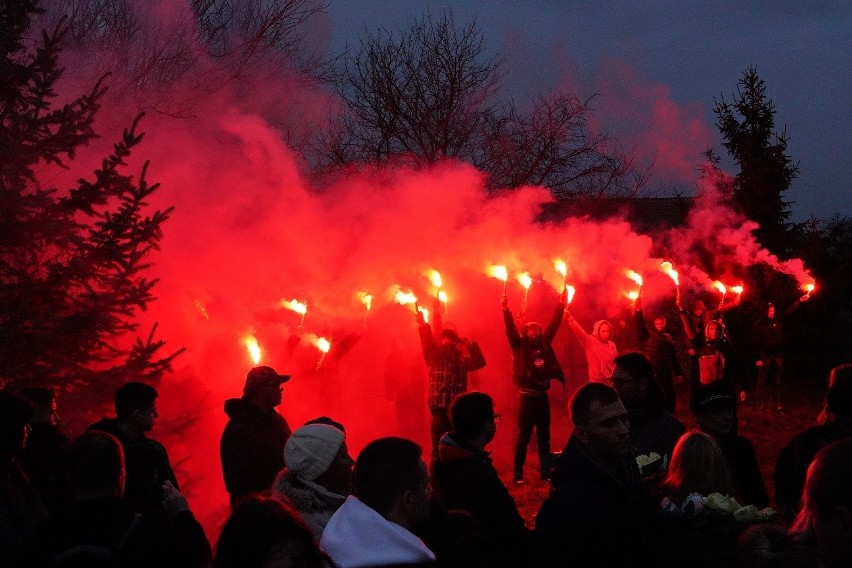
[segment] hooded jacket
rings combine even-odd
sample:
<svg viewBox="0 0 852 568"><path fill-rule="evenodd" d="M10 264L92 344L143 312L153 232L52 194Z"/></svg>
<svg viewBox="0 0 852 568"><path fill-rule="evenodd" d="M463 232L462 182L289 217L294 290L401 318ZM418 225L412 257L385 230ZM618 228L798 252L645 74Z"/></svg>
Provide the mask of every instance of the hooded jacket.
<svg viewBox="0 0 852 568"><path fill-rule="evenodd" d="M435 562L435 555L418 537L400 525L390 521L355 497L351 495L330 519L320 541L320 549L327 554L338 568L358 568L389 565L417 565Z"/></svg>
<svg viewBox="0 0 852 568"><path fill-rule="evenodd" d="M513 353L513 383L521 389L544 392L550 388L550 380L555 379L565 384L564 374L552 347L552 343L561 324L564 316L565 304L559 303L550 321L537 341L532 341L520 335L511 313L508 309L503 310L503 314L507 338Z"/></svg>
<svg viewBox="0 0 852 568"><path fill-rule="evenodd" d="M275 411L268 414L252 402L242 398L226 400L224 408L230 419L223 432L220 445L220 453L225 484L233 502L253 492L269 490L278 473L284 466L284 446L291 433L291 429L285 419Z"/></svg>
<svg viewBox="0 0 852 568"><path fill-rule="evenodd" d="M600 327L605 323L609 324L608 320L600 320L594 323L592 334L588 334L573 317L569 319L569 324L580 344L584 349L587 361L589 382L608 382L612 376L615 366L614 360L618 353L616 344L611 340L601 341L599 334Z"/></svg>
<svg viewBox="0 0 852 568"><path fill-rule="evenodd" d="M290 471L285 468L279 474L272 487L273 492L290 500L305 522L314 534L317 541L319 541L329 520L346 499L346 496L334 493L316 483L296 478Z"/></svg>
<svg viewBox="0 0 852 568"><path fill-rule="evenodd" d="M517 560L522 560L528 556L532 533L526 527L515 502L493 465L488 453L460 440L451 432L442 437L439 447L439 458L434 465L433 482L436 496L448 510L459 509L466 511L475 517L497 542L505 546Z"/></svg>

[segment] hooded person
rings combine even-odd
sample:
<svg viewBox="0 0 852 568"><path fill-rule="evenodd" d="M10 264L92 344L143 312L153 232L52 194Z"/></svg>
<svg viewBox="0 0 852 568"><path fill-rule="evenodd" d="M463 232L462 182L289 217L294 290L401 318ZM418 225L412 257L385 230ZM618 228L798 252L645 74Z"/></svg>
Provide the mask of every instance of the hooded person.
<svg viewBox="0 0 852 568"><path fill-rule="evenodd" d="M564 374L553 349L552 343L562 322L567 304L567 292L563 292L546 329L533 322L526 323L519 334L505 294L500 298L507 338L513 353L513 382L519 389L520 399L518 419L518 435L515 448L513 481L516 485L525 483L523 470L528 446L534 427L537 435L541 479L547 479L553 460L550 450L550 407L548 393L552 379L565 384Z"/></svg>
<svg viewBox="0 0 852 568"><path fill-rule="evenodd" d="M351 492L353 459L349 455L345 440L345 433L339 428L325 423L310 423L295 430L285 444L284 454L286 466L279 474L272 487L273 492L289 499L319 541L330 518L343 503Z"/></svg>
<svg viewBox="0 0 852 568"><path fill-rule="evenodd" d="M243 498L254 492L268 491L280 470L284 467L284 447L292 432L288 423L275 409L282 401L282 385L291 379L289 375L281 375L269 366L259 366L250 370L247 375L242 398L226 399L224 408L229 420L223 432L220 444L220 453L225 484L230 495L232 507Z"/></svg>
<svg viewBox="0 0 852 568"><path fill-rule="evenodd" d="M609 321L604 319L596 321L591 334L587 334L580 324L576 321L567 309L565 313L570 328L585 352L587 361L589 382L609 382L615 367L615 358L618 353L617 345L612 341L613 327Z"/></svg>

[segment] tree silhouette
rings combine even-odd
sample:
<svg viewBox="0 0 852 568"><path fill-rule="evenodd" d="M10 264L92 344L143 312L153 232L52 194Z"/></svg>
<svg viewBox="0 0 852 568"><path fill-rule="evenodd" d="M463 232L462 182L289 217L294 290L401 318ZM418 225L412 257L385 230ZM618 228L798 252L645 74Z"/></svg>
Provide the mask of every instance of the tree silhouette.
<svg viewBox="0 0 852 568"><path fill-rule="evenodd" d="M743 74L737 85L737 91L730 103L723 97L715 101L714 111L718 118L717 125L724 139L723 145L736 162L739 168L733 193L733 200L743 214L760 225L756 235L761 243L776 254L786 257L791 251L788 237L789 201L785 201L784 196L798 172L798 167L787 153L788 138L785 129L779 134L774 132L776 111L773 103L766 95L766 86L754 67L749 67Z"/></svg>
<svg viewBox="0 0 852 568"><path fill-rule="evenodd" d="M124 172L127 158L143 138L137 131L140 114L90 179L82 178L71 188L51 187L48 183L57 168L71 169L77 151L97 137L92 125L106 88L100 80L88 93L54 109L55 89L63 71L58 62L64 27L42 32L40 45L27 50L25 38L33 17L41 12L38 0L24 0L0 4L0 146L0 380L17 385L42 384L65 386L76 391L103 387L114 381L159 377L179 351L164 357L157 355L165 342L154 338L155 328L133 342L132 335L140 328L133 316L149 307L157 280L148 277L152 252L156 250L172 208L150 211L146 201L159 186L146 181L147 162L137 180Z"/></svg>

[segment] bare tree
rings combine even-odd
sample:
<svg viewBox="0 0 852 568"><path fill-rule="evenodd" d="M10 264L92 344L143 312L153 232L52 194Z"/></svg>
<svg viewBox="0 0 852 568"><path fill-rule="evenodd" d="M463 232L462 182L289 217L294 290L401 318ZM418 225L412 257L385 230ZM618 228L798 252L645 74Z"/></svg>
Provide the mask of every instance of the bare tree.
<svg viewBox="0 0 852 568"><path fill-rule="evenodd" d="M338 88L344 103L343 115L324 136L317 163L324 166L339 166L362 162L386 162L428 165L447 157L466 161L488 173L490 189L536 184L549 187L557 197L635 196L643 187L650 168L640 169L632 155L618 150L614 141L589 129L590 99L582 100L572 94L543 95L532 100L528 111L520 112L513 102L499 99L503 76L499 56L488 56L483 36L474 22L457 27L450 11L439 17L427 13L397 33L383 29L365 34L353 55L346 57Z"/></svg>

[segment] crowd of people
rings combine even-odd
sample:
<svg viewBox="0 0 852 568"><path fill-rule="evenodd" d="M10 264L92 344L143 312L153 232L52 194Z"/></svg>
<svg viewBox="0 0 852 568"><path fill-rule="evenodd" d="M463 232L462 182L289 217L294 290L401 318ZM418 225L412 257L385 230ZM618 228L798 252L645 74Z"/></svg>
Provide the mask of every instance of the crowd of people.
<svg viewBox="0 0 852 568"><path fill-rule="evenodd" d="M516 319L505 296L501 300L507 342L514 358L511 377L519 398L511 483L524 485L527 448L535 430L541 478L550 488L532 522L526 522L488 450L501 422L491 395L470 389L469 374L487 365L478 344L438 317L430 325L418 312L417 321L425 368L421 370L431 416L431 449L399 436L373 440L351 458L344 424L324 415L293 429L277 410L290 377L267 366L254 367L246 376L242 396L224 402L228 421L221 436L220 457L231 509L214 548L183 495L164 446L149 436L158 417L156 388L130 381L115 390L115 417L100 420L73 441L61 433L55 391L44 387L0 392L0 567L125 566L359 568L378 566L518 567L549 566L852 566L852 365L837 366L829 376L825 408L813 427L792 438L777 458L774 502L769 499L752 443L737 431L737 407L742 399L730 375L725 325L699 301L688 311L677 298L692 368L681 370L665 317L657 314L648 328L639 299L633 308L638 350L618 353L610 321L598 320L590 334L573 318L563 293L547 326ZM564 320L587 355L590 379L573 394L568 409L572 430L561 452L551 451L549 388L552 380L566 381L552 342ZM781 363L774 306L756 328L762 352L756 360L768 404L775 408ZM697 428L688 432L675 412L675 384L685 375Z"/></svg>

